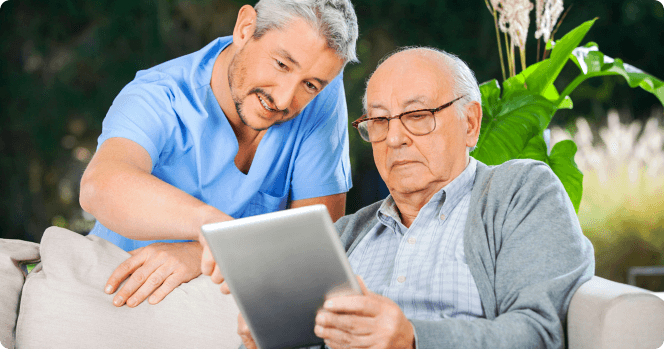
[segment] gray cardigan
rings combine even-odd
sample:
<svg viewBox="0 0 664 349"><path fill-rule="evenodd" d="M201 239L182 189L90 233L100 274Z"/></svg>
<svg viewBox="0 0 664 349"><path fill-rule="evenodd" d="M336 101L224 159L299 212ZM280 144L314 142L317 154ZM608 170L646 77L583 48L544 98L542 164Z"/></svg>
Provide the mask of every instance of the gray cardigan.
<svg viewBox="0 0 664 349"><path fill-rule="evenodd" d="M512 160L498 166L489 167L478 161L476 177L471 195L471 204L464 233L464 247L467 263L477 285L486 318L472 320L444 319L440 321L410 320L415 327L418 349L467 348L563 348L567 345L564 333L567 310L572 296L577 288L594 275L594 254L592 245L582 232L574 209L562 184L545 163L529 160ZM376 213L382 202L377 202L339 220L335 224L348 255L377 222Z"/></svg>

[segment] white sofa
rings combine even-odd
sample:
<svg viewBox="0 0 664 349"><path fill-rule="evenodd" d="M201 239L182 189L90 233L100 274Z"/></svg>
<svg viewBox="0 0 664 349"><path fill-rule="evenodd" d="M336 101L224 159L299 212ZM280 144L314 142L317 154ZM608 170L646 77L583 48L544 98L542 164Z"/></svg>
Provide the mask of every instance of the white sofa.
<svg viewBox="0 0 664 349"><path fill-rule="evenodd" d="M239 346L240 340L236 332L237 308L231 296L223 296L208 277L200 277L180 286L157 305L142 304L135 308L116 308L111 303L112 295L106 295L102 290L107 278L118 264L128 257L127 253L102 239L82 236L64 229L52 227L45 232L40 245L24 241L0 239L0 342L4 348L184 348L210 348L233 349ZM579 288L571 302L567 322L569 348L602 348L657 349L664 343L664 301L651 292L638 288L595 277ZM40 259L41 263L28 275L21 268L22 263Z"/></svg>

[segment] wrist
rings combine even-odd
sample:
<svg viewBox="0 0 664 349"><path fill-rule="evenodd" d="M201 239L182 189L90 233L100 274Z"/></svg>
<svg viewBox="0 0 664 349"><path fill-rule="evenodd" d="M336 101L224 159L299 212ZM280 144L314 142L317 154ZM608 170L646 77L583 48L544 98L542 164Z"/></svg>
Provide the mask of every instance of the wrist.
<svg viewBox="0 0 664 349"><path fill-rule="evenodd" d="M209 205L202 205L198 212L198 218L194 227L192 227L192 232L193 240L200 240L200 236L201 228L203 225L231 220L234 219L223 212Z"/></svg>

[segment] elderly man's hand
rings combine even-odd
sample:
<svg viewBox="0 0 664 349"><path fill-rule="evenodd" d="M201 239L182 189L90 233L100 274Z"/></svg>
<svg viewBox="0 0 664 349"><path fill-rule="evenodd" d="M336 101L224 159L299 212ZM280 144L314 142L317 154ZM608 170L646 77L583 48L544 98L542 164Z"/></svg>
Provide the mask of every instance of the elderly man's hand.
<svg viewBox="0 0 664 349"><path fill-rule="evenodd" d="M346 348L373 348L377 349L388 348L414 348L414 331L412 325L401 310L398 305L388 298L369 291L360 277L357 277L364 295L355 295L336 297L326 301L323 308L319 312L316 318L315 334L324 339L326 344L333 349Z"/></svg>
<svg viewBox="0 0 664 349"><path fill-rule="evenodd" d="M207 243L203 235L199 233L199 241L203 247L203 251L201 261L201 270L204 275L210 276L212 281L217 284L221 284L220 290L224 294L230 294L230 290L225 282L220 270L214 259Z"/></svg>
<svg viewBox="0 0 664 349"><path fill-rule="evenodd" d="M247 349L257 349L257 346L247 325L241 313L238 316L238 327L237 332L240 336L243 343Z"/></svg>
<svg viewBox="0 0 664 349"><path fill-rule="evenodd" d="M108 280L105 292L110 294L114 292L123 281L127 280L113 300L114 306L121 306L126 303L130 308L138 305L149 296L148 303L153 304L158 303L177 287L181 284L189 281L201 274L200 263L202 248L201 244L197 242L185 242L183 243L155 243L129 252L132 256L117 267Z"/></svg>

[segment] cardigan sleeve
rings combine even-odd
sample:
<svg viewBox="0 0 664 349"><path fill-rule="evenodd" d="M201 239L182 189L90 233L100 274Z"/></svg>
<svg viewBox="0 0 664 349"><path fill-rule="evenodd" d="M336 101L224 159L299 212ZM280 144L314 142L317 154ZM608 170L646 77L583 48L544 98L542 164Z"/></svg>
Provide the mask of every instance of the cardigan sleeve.
<svg viewBox="0 0 664 349"><path fill-rule="evenodd" d="M564 332L567 311L572 295L581 284L591 278L594 273L594 252L590 242L582 233L576 214L563 186L548 166L540 162L519 160L491 169L484 182L478 183L471 198L473 205L466 228L464 244L468 263L479 290L486 318L472 320L446 319L439 321L411 320L417 333L417 345L418 349L441 348L564 348L566 344Z"/></svg>

